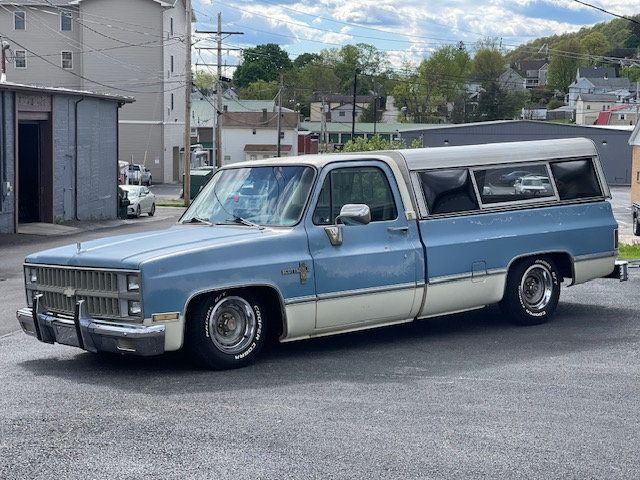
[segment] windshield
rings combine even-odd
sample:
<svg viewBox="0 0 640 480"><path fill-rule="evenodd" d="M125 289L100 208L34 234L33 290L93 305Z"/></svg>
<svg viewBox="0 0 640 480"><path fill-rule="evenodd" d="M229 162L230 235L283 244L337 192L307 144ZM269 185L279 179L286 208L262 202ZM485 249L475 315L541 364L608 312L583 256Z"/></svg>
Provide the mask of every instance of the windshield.
<svg viewBox="0 0 640 480"><path fill-rule="evenodd" d="M181 223L201 223L224 224L252 222L259 225L274 226L291 226L298 223L304 209L315 176L313 168L301 166L267 166L226 169L219 171L197 197L181 219Z"/></svg>

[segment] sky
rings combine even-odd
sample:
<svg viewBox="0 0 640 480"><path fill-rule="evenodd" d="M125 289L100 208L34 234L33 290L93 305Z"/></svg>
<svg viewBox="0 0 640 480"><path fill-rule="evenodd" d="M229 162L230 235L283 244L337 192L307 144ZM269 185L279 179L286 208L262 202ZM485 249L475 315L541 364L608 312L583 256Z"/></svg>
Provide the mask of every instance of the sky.
<svg viewBox="0 0 640 480"><path fill-rule="evenodd" d="M230 36L223 44L228 47L249 47L264 43L276 43L288 52L292 59L302 53L318 51L351 43L369 43L387 52L392 65L399 66L405 61L418 61L440 46L464 42L468 50L473 51L475 42L486 37L500 37L504 49L510 49L538 37L576 31L583 27L615 18L571 0L312 0L193 0L193 7L198 20L195 30L215 30L217 12L222 12L223 30L245 32L240 36ZM640 14L640 0L585 0L607 10L623 15ZM202 50L195 55L194 62L206 63L213 62L214 53ZM227 64L237 63L236 52L228 52L224 59ZM196 35L200 40L196 46L208 46L207 35Z"/></svg>

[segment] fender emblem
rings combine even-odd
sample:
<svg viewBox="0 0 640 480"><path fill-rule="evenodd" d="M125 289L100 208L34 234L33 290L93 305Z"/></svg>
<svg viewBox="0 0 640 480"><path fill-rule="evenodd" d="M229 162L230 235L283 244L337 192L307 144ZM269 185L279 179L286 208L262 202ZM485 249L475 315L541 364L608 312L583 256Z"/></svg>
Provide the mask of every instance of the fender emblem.
<svg viewBox="0 0 640 480"><path fill-rule="evenodd" d="M282 275L288 275L299 274L301 284L305 284L307 282L309 269L304 262L299 262L298 268L292 267L280 270Z"/></svg>

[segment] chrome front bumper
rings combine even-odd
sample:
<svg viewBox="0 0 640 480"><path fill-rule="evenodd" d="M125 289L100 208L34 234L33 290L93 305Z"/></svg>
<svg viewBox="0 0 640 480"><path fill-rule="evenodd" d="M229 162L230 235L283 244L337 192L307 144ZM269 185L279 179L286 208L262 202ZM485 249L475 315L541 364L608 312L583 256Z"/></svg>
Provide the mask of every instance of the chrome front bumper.
<svg viewBox="0 0 640 480"><path fill-rule="evenodd" d="M16 312L17 318L24 332L29 335L34 336L43 342L52 344L57 342L61 344L78 347L88 351L95 352L101 351L146 356L162 354L164 350L165 325L148 326L115 324L95 319L87 316L83 300L77 302L73 319L58 317L46 312L41 300L41 295L35 295L33 308L26 307L20 309Z"/></svg>

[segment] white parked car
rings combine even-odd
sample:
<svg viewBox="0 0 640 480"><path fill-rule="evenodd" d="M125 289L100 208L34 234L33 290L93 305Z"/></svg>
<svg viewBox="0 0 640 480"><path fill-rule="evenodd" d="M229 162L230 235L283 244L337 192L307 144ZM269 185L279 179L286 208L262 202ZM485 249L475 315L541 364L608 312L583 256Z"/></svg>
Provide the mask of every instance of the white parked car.
<svg viewBox="0 0 640 480"><path fill-rule="evenodd" d="M129 164L128 168L127 177L128 183L137 185L142 184L147 186L151 186L152 182L152 176L150 170L143 165L139 164Z"/></svg>
<svg viewBox="0 0 640 480"><path fill-rule="evenodd" d="M517 180L514 185L516 195L517 194L542 195L551 193L551 186L547 177L539 176L526 176Z"/></svg>
<svg viewBox="0 0 640 480"><path fill-rule="evenodd" d="M130 202L128 209L128 215L138 217L142 214L145 213L152 217L155 213L156 205L156 197L147 187L135 185L124 185L120 187L127 192L127 196Z"/></svg>

